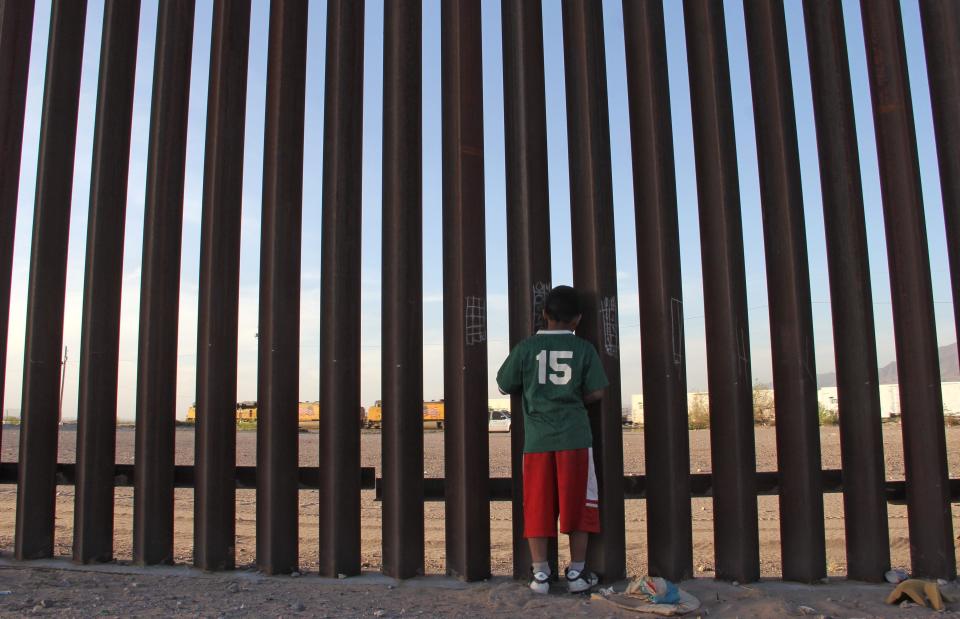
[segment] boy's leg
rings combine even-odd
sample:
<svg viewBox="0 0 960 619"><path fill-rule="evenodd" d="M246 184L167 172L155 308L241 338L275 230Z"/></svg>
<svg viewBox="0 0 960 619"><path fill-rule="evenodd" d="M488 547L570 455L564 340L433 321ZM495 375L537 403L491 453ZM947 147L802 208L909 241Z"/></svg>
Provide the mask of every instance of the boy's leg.
<svg viewBox="0 0 960 619"><path fill-rule="evenodd" d="M581 593L586 592L599 583L599 576L585 569L585 563L589 534L585 531L573 531L569 533L571 561L565 572L567 587L571 593Z"/></svg>
<svg viewBox="0 0 960 619"><path fill-rule="evenodd" d="M557 509L556 468L553 452L524 454L523 471L524 485L524 535L528 540L531 553L532 569L530 589L537 593L547 593L549 589L550 568L548 561L548 539L556 536Z"/></svg>
<svg viewBox="0 0 960 619"><path fill-rule="evenodd" d="M531 555L531 561L535 564L548 562L548 538L544 537L532 537L528 539ZM584 543L584 553L586 548Z"/></svg>
<svg viewBox="0 0 960 619"><path fill-rule="evenodd" d="M532 553L538 552L539 548L534 547L534 540L542 539L542 560L546 561L546 539L557 535L558 501L555 452L542 452L540 453L525 453L523 460L523 496L524 518L524 536L530 540ZM533 554L532 558L535 562L538 555Z"/></svg>
<svg viewBox="0 0 960 619"><path fill-rule="evenodd" d="M556 452L559 507L560 531L567 534L578 533L600 533L600 525L598 503L598 489L592 455L592 448Z"/></svg>
<svg viewBox="0 0 960 619"><path fill-rule="evenodd" d="M582 531L574 531L569 533L569 542L571 558L571 564L581 564L585 563L589 537L589 533Z"/></svg>
<svg viewBox="0 0 960 619"><path fill-rule="evenodd" d="M591 448L557 452L557 472L559 492L560 516L560 530L570 536L571 563L566 572L568 590L573 593L585 592L598 583L598 577L584 568L589 536L590 532L600 532L597 486Z"/></svg>

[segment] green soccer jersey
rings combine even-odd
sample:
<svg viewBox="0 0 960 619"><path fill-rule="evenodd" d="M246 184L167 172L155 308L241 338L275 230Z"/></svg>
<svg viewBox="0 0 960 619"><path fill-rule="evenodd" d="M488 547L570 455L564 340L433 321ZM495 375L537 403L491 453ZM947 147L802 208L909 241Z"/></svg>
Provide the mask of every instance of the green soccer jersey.
<svg viewBox="0 0 960 619"><path fill-rule="evenodd" d="M498 371L497 382L502 392L514 394L522 393L525 437L524 452L528 453L586 448L592 446L592 436L583 396L607 386L608 382L599 357L593 345L569 331L540 331L517 345Z"/></svg>

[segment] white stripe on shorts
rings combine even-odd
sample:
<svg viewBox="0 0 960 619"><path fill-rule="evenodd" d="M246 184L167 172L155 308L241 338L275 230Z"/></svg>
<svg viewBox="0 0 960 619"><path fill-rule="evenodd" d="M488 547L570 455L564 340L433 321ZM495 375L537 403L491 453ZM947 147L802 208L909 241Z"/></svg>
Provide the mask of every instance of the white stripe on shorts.
<svg viewBox="0 0 960 619"><path fill-rule="evenodd" d="M586 497L586 507L597 508L598 506L598 486L595 471L595 469L592 446L588 450L588 463L589 461L588 471Z"/></svg>

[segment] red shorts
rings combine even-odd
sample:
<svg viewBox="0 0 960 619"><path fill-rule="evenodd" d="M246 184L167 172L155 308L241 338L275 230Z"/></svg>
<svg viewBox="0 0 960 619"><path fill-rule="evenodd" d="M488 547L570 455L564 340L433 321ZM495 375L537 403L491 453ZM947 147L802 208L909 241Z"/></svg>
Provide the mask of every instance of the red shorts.
<svg viewBox="0 0 960 619"><path fill-rule="evenodd" d="M557 516L559 515L561 533L582 532L598 533L600 528L597 485L593 460L592 448L533 453L525 453L523 461L523 478L524 538L557 537Z"/></svg>

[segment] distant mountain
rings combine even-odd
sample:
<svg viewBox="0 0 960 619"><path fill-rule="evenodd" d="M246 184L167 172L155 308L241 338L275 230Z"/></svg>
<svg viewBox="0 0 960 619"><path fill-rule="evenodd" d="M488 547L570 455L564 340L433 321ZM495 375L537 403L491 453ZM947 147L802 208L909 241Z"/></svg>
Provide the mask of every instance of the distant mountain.
<svg viewBox="0 0 960 619"><path fill-rule="evenodd" d="M952 344L938 348L941 377L941 382L951 382L960 381L960 358L958 358L958 346L956 342ZM879 377L879 384L893 384L898 382L897 365L895 361L890 363L878 369ZM818 374L818 387L836 387L836 377L835 373Z"/></svg>

